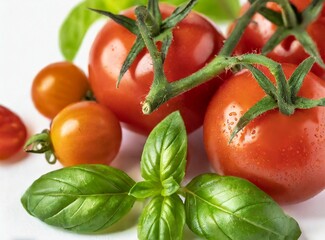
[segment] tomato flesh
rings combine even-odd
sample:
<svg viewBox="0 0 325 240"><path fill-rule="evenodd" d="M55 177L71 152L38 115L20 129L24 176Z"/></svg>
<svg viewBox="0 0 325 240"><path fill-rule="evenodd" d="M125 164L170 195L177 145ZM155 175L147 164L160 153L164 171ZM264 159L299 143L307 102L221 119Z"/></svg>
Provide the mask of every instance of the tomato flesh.
<svg viewBox="0 0 325 240"><path fill-rule="evenodd" d="M281 203L291 203L303 201L313 196L324 189L325 185L325 107L318 107L307 110L297 110L292 116L285 116L277 110L270 111L253 120L229 143L230 135L240 117L259 100L266 95L248 71L244 71L236 75L224 84L212 99L207 111L204 124L204 141L209 160L215 170L226 175L238 176L250 180ZM298 95L309 98L317 99L325 96L325 83L313 74L309 73ZM283 65L287 77L291 75L296 67L289 65ZM271 78L270 73L263 69L264 73Z"/></svg>

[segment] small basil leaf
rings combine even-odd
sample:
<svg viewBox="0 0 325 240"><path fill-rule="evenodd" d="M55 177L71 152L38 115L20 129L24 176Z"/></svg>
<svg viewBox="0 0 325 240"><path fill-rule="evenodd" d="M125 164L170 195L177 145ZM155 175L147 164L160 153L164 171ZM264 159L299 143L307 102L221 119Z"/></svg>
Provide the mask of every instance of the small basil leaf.
<svg viewBox="0 0 325 240"><path fill-rule="evenodd" d="M277 240L283 239L290 240L294 240L298 239L301 233L300 229L296 221L285 214L278 204L273 201L270 197L254 185L246 180L234 177L220 176L213 174L205 174L197 177L190 182L185 189L186 195L185 207L187 224L192 231L198 235L207 239L248 240L272 239Z"/></svg>
<svg viewBox="0 0 325 240"><path fill-rule="evenodd" d="M116 222L129 212L135 202L135 198L127 194L134 184L133 180L123 172L114 168L102 165L81 165L79 166L65 168L45 174L33 183L30 188L26 191L21 200L24 207L30 214L51 225L78 232L95 232L107 228Z"/></svg>
<svg viewBox="0 0 325 240"><path fill-rule="evenodd" d="M184 123L179 112L174 112L168 116L153 129L146 142L144 148L141 161L141 174L144 179L158 182L162 182L172 176L177 183L182 182L185 172L186 157L187 149L187 137Z"/></svg>
<svg viewBox="0 0 325 240"><path fill-rule="evenodd" d="M171 177L167 179L162 182L163 190L161 191L161 195L164 196L170 196L176 192L177 192L180 187L180 185L175 181L173 177Z"/></svg>
<svg viewBox="0 0 325 240"><path fill-rule="evenodd" d="M171 239L175 240L179 239L179 240L183 239L183 230L185 223L185 216L184 205L182 201L178 195L174 195L167 197L157 196L152 199L144 209L140 217L138 225L138 238L141 240L153 239L158 240L167 240Z"/></svg>
<svg viewBox="0 0 325 240"><path fill-rule="evenodd" d="M90 10L86 9L91 6L95 8L104 9L106 6L102 0L95 0L92 5L88 4L89 1L83 1L71 10L71 11L64 21L60 28L59 35L59 43L61 51L66 60L72 61L75 57L90 26L99 19L102 17L98 14Z"/></svg>
<svg viewBox="0 0 325 240"><path fill-rule="evenodd" d="M129 193L131 195L139 199L148 198L160 194L162 190L162 186L156 182L150 181L143 181L135 184L131 189Z"/></svg>
<svg viewBox="0 0 325 240"><path fill-rule="evenodd" d="M101 15L89 10L88 8L93 8L112 12L117 13L124 9L125 9L140 3L144 3L147 1L141 0L121 0L117 1L105 0L84 0L73 8L67 16L60 28L59 37L59 41L60 49L62 53L66 60L72 61L75 57L89 28L102 17Z"/></svg>

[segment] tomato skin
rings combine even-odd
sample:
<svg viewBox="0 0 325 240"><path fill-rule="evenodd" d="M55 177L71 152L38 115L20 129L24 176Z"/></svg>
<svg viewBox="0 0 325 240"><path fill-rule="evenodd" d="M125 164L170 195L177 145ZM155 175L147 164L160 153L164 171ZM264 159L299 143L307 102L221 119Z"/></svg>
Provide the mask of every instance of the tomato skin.
<svg viewBox="0 0 325 240"><path fill-rule="evenodd" d="M325 107L318 107L307 110L297 110L292 116L285 116L277 110L269 111L251 122L228 144L232 130L241 116L258 101L266 95L248 71L244 71L231 78L217 91L208 108L205 118L204 127L204 143L209 160L215 170L226 175L232 175L248 179L272 196L276 200L281 203L294 203L308 199L324 189L325 185ZM325 96L325 82L313 74L308 74L298 95L310 98L320 98ZM291 65L283 64L284 70L287 77L291 75L295 68ZM263 69L264 73L270 77L270 73Z"/></svg>
<svg viewBox="0 0 325 240"><path fill-rule="evenodd" d="M202 125L205 111L209 101L217 88L223 81L221 78L217 77L209 82L198 87L169 101L161 106L158 110L149 115L144 115L141 109L141 105L149 91L153 77L153 71L151 58L147 50L143 50L137 58L129 70L122 79L120 86L116 90L116 84L121 67L135 40L135 36L127 30L110 20L100 32L93 44L90 56L89 65L89 80L97 100L102 104L108 107L116 114L120 121L124 122L128 128L139 133L146 135L152 130L154 126L170 113L179 109L185 122L188 132L192 132ZM168 80L172 82L189 75L201 68L216 55L223 44L224 37L205 19L195 13L190 13L173 31L173 41L170 48L164 65L164 69ZM160 5L163 17L169 16L175 8L167 5ZM130 9L123 13L127 16L135 18L133 13L134 9Z"/></svg>
<svg viewBox="0 0 325 240"><path fill-rule="evenodd" d="M77 102L79 103L72 104L65 108L54 118L51 126L50 135L55 154L59 161L65 166L70 166L80 164L90 164L94 163L103 164L108 164L114 159L118 152L120 147L122 135L121 134L121 127L119 122L113 113L106 108L94 102Z"/></svg>
<svg viewBox="0 0 325 240"><path fill-rule="evenodd" d="M272 23L259 14L255 14L245 31L236 49L236 53L240 54L249 53L259 53L266 43L277 29L276 25ZM292 36L289 36L273 50L267 56L281 63L290 63L298 65L309 56L305 51L301 44ZM324 36L325 28L325 7L323 7L322 11L317 19L307 27L307 31L315 42L322 58L325 62L325 40ZM312 0L290 0L290 2L296 6L298 11L303 11L309 4ZM325 69L321 68L318 64L315 64L312 69L315 74L324 79L325 79ZM268 3L268 7L279 12L280 9L276 3ZM249 4L247 3L241 8L241 15L249 8ZM234 28L234 24L230 26L229 33Z"/></svg>
<svg viewBox="0 0 325 240"><path fill-rule="evenodd" d="M0 106L0 160L4 160L9 158L15 154L20 150L22 150L24 144L26 140L27 135L27 131L25 125L22 121L17 115L7 108L1 105Z"/></svg>
<svg viewBox="0 0 325 240"><path fill-rule="evenodd" d="M40 113L50 119L53 119L63 108L72 103L80 101L85 97L87 92L89 89L89 85L88 80L84 72L72 63L68 62L57 62L49 65L44 68L38 73L34 79L32 86L32 99L35 106Z"/></svg>

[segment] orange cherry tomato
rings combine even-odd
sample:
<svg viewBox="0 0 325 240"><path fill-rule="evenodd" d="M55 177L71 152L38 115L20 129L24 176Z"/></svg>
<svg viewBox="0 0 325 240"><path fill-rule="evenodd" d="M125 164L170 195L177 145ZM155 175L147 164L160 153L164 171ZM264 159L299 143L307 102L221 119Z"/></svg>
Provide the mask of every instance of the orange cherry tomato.
<svg viewBox="0 0 325 240"><path fill-rule="evenodd" d="M63 108L72 103L78 102L84 98L89 88L88 80L86 76L83 71L73 64L69 62L59 62L48 65L44 68L38 73L33 82L32 87L32 99L36 108L40 113L48 118L53 119Z"/></svg>
<svg viewBox="0 0 325 240"><path fill-rule="evenodd" d="M115 157L119 150L122 136L120 123L112 112L106 108L94 102L83 101L70 105L62 110L53 120L50 131L50 136L55 156L64 166L68 166L80 164L90 164L94 163L99 164L109 164Z"/></svg>
<svg viewBox="0 0 325 240"><path fill-rule="evenodd" d="M27 135L27 131L25 126L21 119L14 113L5 107L0 105L0 160L4 160L12 156L22 149L26 139Z"/></svg>

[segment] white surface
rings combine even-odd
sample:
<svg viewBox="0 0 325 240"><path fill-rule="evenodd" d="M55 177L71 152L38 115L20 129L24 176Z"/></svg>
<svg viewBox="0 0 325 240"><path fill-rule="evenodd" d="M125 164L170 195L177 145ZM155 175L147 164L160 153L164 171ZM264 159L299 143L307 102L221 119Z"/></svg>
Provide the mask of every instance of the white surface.
<svg viewBox="0 0 325 240"><path fill-rule="evenodd" d="M0 21L0 103L10 108L20 115L28 127L29 134L34 134L49 126L49 121L40 115L33 106L30 95L30 89L33 78L40 69L50 63L62 60L58 47L58 30L61 23L68 12L79 0L64 1L44 0L1 0ZM27 214L20 203L20 198L26 189L39 177L45 173L61 167L59 164L54 165L48 165L42 156L27 156L17 155L9 163L0 162L0 240L39 240L43 239L52 240L61 239L65 240L84 239L95 240L108 239L136 239L136 228L117 232L98 235L80 235L61 230L47 225ZM285 207L285 211L296 219L299 223L303 232L302 240L325 240L325 193L324 191L316 197L300 204ZM124 130L124 138L121 151L114 164L124 168L132 176L137 176L138 168L138 161L145 138ZM189 169L191 175L208 170L208 166L201 163L206 161L202 146L201 131L199 130L190 137L190 148L192 159ZM86 71L89 47L94 36L101 25L101 22L92 29L76 59L75 63ZM131 221L122 221L122 225L127 223ZM194 238L187 235L186 239Z"/></svg>

